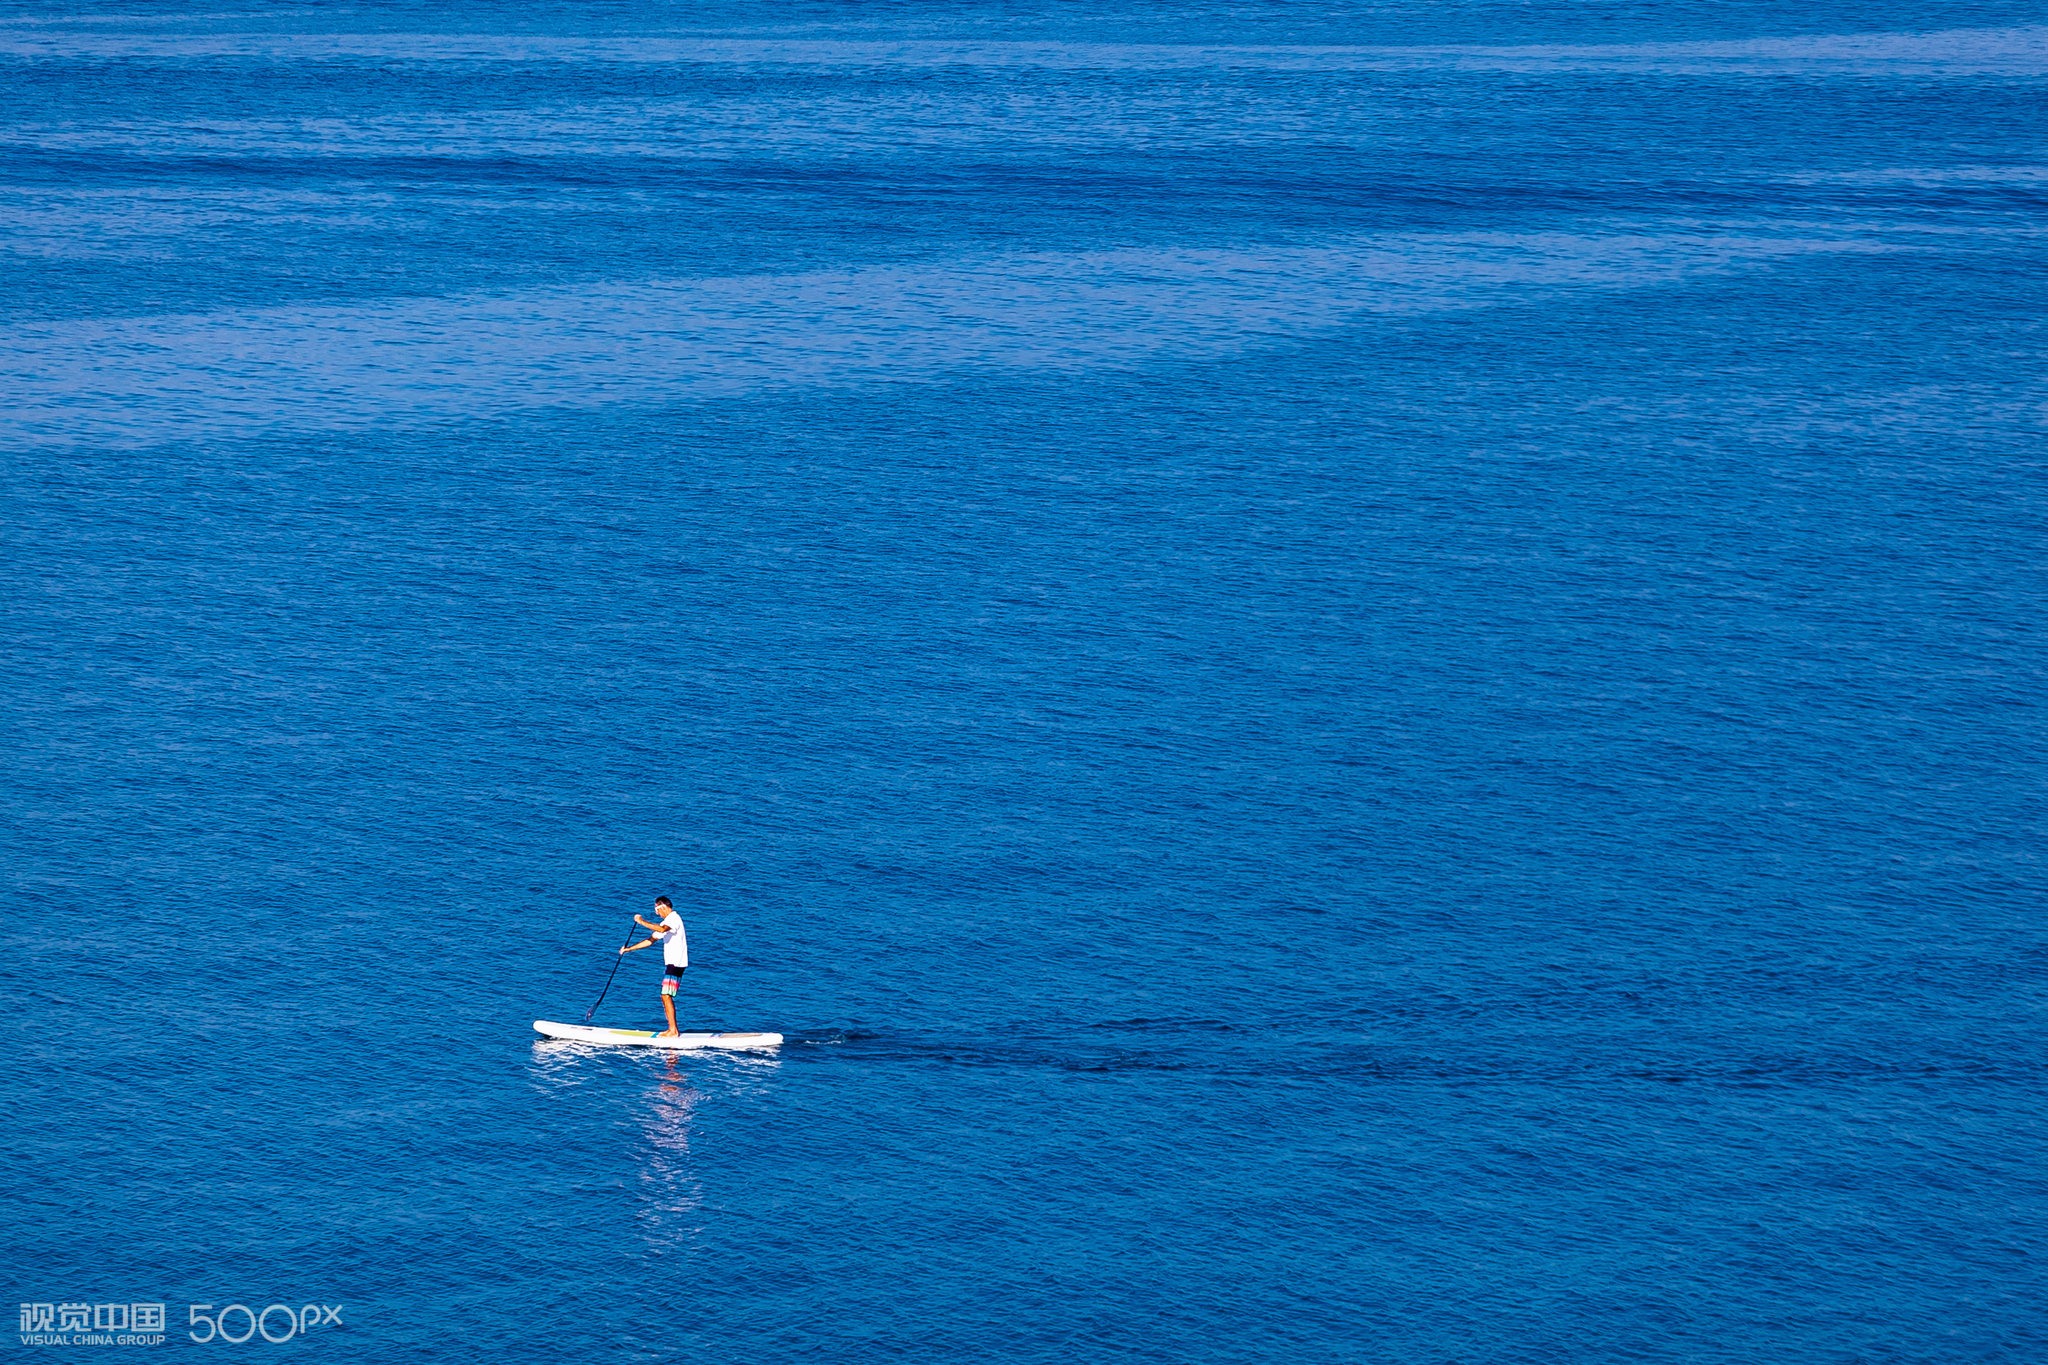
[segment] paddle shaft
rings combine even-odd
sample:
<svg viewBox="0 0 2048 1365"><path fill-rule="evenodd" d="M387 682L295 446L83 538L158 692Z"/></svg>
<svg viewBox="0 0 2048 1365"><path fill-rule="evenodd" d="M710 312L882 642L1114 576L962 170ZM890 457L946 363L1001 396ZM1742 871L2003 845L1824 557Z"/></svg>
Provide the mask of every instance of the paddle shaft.
<svg viewBox="0 0 2048 1365"><path fill-rule="evenodd" d="M597 1000L585 1014L584 1024L589 1024L596 1010L602 1003L616 974L617 968L624 955L623 948L631 943L632 932L629 928L628 938L621 946L622 951L615 955L613 965L604 988Z"/></svg>

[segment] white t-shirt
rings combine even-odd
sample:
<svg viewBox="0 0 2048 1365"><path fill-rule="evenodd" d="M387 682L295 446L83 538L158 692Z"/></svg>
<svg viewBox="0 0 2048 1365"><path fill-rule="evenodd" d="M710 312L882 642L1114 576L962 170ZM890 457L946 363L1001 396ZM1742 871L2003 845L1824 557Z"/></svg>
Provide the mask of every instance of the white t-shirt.
<svg viewBox="0 0 2048 1365"><path fill-rule="evenodd" d="M662 942L665 965L688 967L687 941L683 921L672 907L662 918L663 931L654 936Z"/></svg>

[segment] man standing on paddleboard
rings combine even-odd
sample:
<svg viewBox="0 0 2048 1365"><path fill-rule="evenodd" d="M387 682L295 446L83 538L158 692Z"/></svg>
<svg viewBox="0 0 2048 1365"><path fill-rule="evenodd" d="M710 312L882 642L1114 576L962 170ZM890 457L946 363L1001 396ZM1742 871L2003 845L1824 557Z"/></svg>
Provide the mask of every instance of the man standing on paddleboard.
<svg viewBox="0 0 2048 1365"><path fill-rule="evenodd" d="M678 1035L674 999L681 978L688 965L687 941L683 921L674 909L670 898L664 895L657 898L654 906L661 918L659 923L652 923L635 914L634 921L650 931L650 937L641 942L623 947L618 951L622 954L651 946L658 942L664 945L664 974L661 989L662 1002L668 1025L663 1037Z"/></svg>

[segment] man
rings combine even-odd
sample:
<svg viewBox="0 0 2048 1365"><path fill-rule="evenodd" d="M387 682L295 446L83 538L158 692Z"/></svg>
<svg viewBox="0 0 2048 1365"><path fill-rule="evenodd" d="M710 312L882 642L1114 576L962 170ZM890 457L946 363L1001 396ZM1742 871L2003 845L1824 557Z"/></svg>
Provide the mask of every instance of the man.
<svg viewBox="0 0 2048 1365"><path fill-rule="evenodd" d="M658 1036L671 1037L678 1034L674 1005L674 998L681 978L688 965L687 941L683 922L674 909L670 898L664 895L657 898L655 905L660 923L649 922L635 913L634 921L650 931L650 936L642 942L621 947L621 954L649 947L658 942L664 945L664 974L661 989L662 1002L668 1025L666 1031Z"/></svg>

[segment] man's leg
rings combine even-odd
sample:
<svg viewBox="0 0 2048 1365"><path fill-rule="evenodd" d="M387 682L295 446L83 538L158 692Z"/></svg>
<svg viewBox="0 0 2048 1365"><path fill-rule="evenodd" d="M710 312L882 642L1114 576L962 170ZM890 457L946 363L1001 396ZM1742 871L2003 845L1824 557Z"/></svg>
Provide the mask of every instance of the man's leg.
<svg viewBox="0 0 2048 1365"><path fill-rule="evenodd" d="M662 985L662 1001L667 1020L668 1027L664 1036L674 1035L678 1033L674 1008L674 998L679 983L677 977L665 974Z"/></svg>

